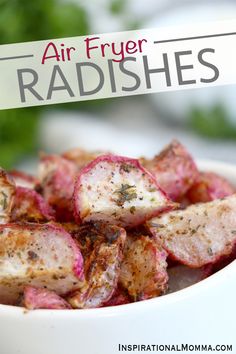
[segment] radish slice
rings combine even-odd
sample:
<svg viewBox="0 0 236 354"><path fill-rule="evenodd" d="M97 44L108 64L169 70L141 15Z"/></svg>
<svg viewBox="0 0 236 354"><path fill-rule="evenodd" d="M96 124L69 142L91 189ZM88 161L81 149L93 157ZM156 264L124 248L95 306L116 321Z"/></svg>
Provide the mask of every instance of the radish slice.
<svg viewBox="0 0 236 354"><path fill-rule="evenodd" d="M15 170L13 170L9 172L9 174L13 179L17 187L23 187L33 189L39 184L39 182L37 178L31 175L25 173L21 171Z"/></svg>
<svg viewBox="0 0 236 354"><path fill-rule="evenodd" d="M105 305L102 306L106 307L111 306L116 306L131 303L131 300L128 294L122 288L118 287L115 291L113 295L110 300L103 304Z"/></svg>
<svg viewBox="0 0 236 354"><path fill-rule="evenodd" d="M76 183L74 195L75 215L78 222L101 221L125 227L130 227L138 225L166 210L173 208L173 203L169 201L157 184L153 176L144 169L137 160L124 157L109 155L99 156L82 170L79 175Z"/></svg>
<svg viewBox="0 0 236 354"><path fill-rule="evenodd" d="M156 156L151 160L140 159L141 162L147 170L151 171L155 177L160 186L167 194L171 199L175 201L179 201L182 196L186 193L196 180L198 176L198 170L194 161L192 157L181 143L174 139L160 154Z"/></svg>
<svg viewBox="0 0 236 354"><path fill-rule="evenodd" d="M51 221L55 220L55 213L53 209L49 206L40 194L33 190L28 188L20 187L16 187L16 193L14 199L14 204L11 215L11 222L19 221L42 222Z"/></svg>
<svg viewBox="0 0 236 354"><path fill-rule="evenodd" d="M61 296L79 287L84 278L83 273L83 259L79 249L69 234L63 228L54 226L49 224L42 225L36 224L10 224L0 226L0 253L1 257L0 268L0 303L14 304L26 285L45 287L56 292Z"/></svg>
<svg viewBox="0 0 236 354"><path fill-rule="evenodd" d="M172 211L161 216L153 219L149 222L150 230L156 238L159 243L163 246L172 257L182 263L194 268L198 268L210 263L214 263L223 256L231 253L236 242L236 194L224 199L219 199L211 202L192 205L183 210Z"/></svg>
<svg viewBox="0 0 236 354"><path fill-rule="evenodd" d="M166 271L167 265L166 259L167 253L158 246L154 240L147 236L139 236L129 235L127 238L124 255L124 260L122 261L121 272L119 282L128 292L129 294L135 301L142 300L158 296L164 294L167 289L168 276Z"/></svg>
<svg viewBox="0 0 236 354"><path fill-rule="evenodd" d="M47 290L47 289L33 287L31 286L26 286L24 290L23 301L23 306L30 310L41 309L54 309L58 310L63 309L71 309L71 307L62 297L58 296L55 292Z"/></svg>
<svg viewBox="0 0 236 354"><path fill-rule="evenodd" d="M197 181L191 188L187 193L187 197L190 202L191 203L208 202L217 199L223 198L231 195L235 193L235 188L224 178L214 173L208 172L204 173L200 173Z"/></svg>
<svg viewBox="0 0 236 354"><path fill-rule="evenodd" d="M11 178L4 170L0 168L0 224L8 223L10 220L10 216L13 204L13 202L15 191L15 184L13 180Z"/></svg>
<svg viewBox="0 0 236 354"><path fill-rule="evenodd" d="M77 167L73 162L69 161L62 157L57 155L47 155L42 157L40 162L39 169L39 177L42 189L42 193L44 198L48 204L52 206L56 211L56 216L58 221L69 221L73 220L73 206L72 199L74 188L75 180L77 173Z"/></svg>
<svg viewBox="0 0 236 354"><path fill-rule="evenodd" d="M75 149L72 149L63 153L62 157L63 157L75 163L78 169L78 171L96 158L101 155L104 155L104 153L95 151L96 152L92 152L88 151L78 148L73 148Z"/></svg>
<svg viewBox="0 0 236 354"><path fill-rule="evenodd" d="M85 260L85 274L86 282L83 288L72 294L68 299L69 303L75 308L90 308L101 307L111 298L117 287L118 279L120 271L121 261L123 257L123 252L126 235L125 230L115 226L109 226L98 223L94 225L88 225L82 226L74 236L79 244Z"/></svg>

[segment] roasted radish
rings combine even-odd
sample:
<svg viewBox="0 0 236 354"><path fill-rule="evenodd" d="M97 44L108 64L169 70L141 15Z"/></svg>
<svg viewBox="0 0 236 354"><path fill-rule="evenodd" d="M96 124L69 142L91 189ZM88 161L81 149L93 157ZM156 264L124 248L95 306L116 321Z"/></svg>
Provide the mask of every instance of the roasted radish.
<svg viewBox="0 0 236 354"><path fill-rule="evenodd" d="M83 259L79 249L69 234L63 228L54 226L47 224L43 225L33 224L9 224L0 226L0 303L14 304L26 285L44 287L55 292L60 295L64 295L71 291L80 287L84 279L83 268Z"/></svg>
<svg viewBox="0 0 236 354"><path fill-rule="evenodd" d="M16 192L14 197L14 201L13 208L11 214L11 221L14 222L24 221L33 222L44 222L51 221L55 220L55 212L46 202L40 194L33 190L28 188L22 187L16 187Z"/></svg>
<svg viewBox="0 0 236 354"><path fill-rule="evenodd" d="M224 178L214 173L210 172L204 172L199 175L197 180L190 189L187 194L188 199L191 204L195 203L212 201L213 200L223 198L231 195L236 192L235 188Z"/></svg>
<svg viewBox="0 0 236 354"><path fill-rule="evenodd" d="M122 262L121 271L119 282L123 288L127 289L128 293L133 299L135 301L142 300L158 296L164 294L167 289L168 276L166 271L167 265L166 261L167 253L157 245L156 241L147 236L141 236L129 235L127 238L124 255L124 258Z"/></svg>
<svg viewBox="0 0 236 354"><path fill-rule="evenodd" d="M106 302L103 306L105 307L112 306L117 306L126 304L131 303L131 300L129 296L125 290L118 286L110 300Z"/></svg>
<svg viewBox="0 0 236 354"><path fill-rule="evenodd" d="M82 226L74 236L79 244L85 261L85 277L86 281L84 287L73 293L71 295L68 299L69 303L75 308L89 308L100 307L110 300L117 287L124 247L126 236L125 230L115 226L110 226L96 223L98 224Z"/></svg>
<svg viewBox="0 0 236 354"><path fill-rule="evenodd" d="M148 170L152 172L161 188L165 191L170 198L175 201L179 201L181 198L188 190L193 184L196 180L198 176L198 170L195 163L193 159L183 145L178 142L179 141L174 140L158 155L151 160L142 159L140 160L144 167Z"/></svg>
<svg viewBox="0 0 236 354"><path fill-rule="evenodd" d="M156 182L153 176L143 168L137 160L124 157L108 155L98 157L82 170L79 175L76 183L74 195L75 214L78 222L101 221L125 227L130 227L138 225L166 210L173 208L173 203L169 201Z"/></svg>
<svg viewBox="0 0 236 354"><path fill-rule="evenodd" d="M0 224L2 224L6 223L10 221L10 216L13 204L13 202L15 191L15 184L11 177L2 169L0 167Z"/></svg>
<svg viewBox="0 0 236 354"><path fill-rule="evenodd" d="M47 155L42 157L40 162L39 169L39 179L41 184L42 194L47 203L53 207L56 212L56 216L58 221L68 221L73 220L73 207L72 198L74 189L75 179L77 173L77 169L76 165L72 162L64 158L57 155Z"/></svg>
<svg viewBox="0 0 236 354"><path fill-rule="evenodd" d="M55 310L64 309L71 309L71 306L61 297L54 292L43 288L39 288L30 286L26 286L24 290L23 299L22 304L23 302L23 306L30 310L39 309L51 309Z"/></svg>
<svg viewBox="0 0 236 354"><path fill-rule="evenodd" d="M39 184L39 182L37 178L24 172L16 170L13 170L9 172L9 174L13 179L16 185L16 186L28 188L33 189Z"/></svg>
<svg viewBox="0 0 236 354"><path fill-rule="evenodd" d="M211 202L192 205L183 210L172 211L161 216L153 219L149 223L150 229L159 244L163 246L172 257L182 263L194 268L198 268L210 263L216 262L223 256L229 255L232 251L236 242L236 194L224 199L216 200Z"/></svg>
<svg viewBox="0 0 236 354"><path fill-rule="evenodd" d="M105 153L99 152L90 152L79 148L75 148L73 149L72 149L63 153L62 157L63 157L75 163L78 169L78 171L96 158Z"/></svg>

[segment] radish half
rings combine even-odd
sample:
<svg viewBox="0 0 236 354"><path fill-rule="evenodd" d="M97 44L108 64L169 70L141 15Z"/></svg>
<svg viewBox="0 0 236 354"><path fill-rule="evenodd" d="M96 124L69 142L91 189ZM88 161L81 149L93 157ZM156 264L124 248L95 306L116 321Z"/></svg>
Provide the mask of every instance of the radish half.
<svg viewBox="0 0 236 354"><path fill-rule="evenodd" d="M174 205L159 187L154 177L146 170L141 165L138 160L125 157L110 155L105 155L99 157L86 166L80 173L77 180L74 193L75 216L78 222L101 221L125 227L132 227L140 224L166 210L172 209Z"/></svg>

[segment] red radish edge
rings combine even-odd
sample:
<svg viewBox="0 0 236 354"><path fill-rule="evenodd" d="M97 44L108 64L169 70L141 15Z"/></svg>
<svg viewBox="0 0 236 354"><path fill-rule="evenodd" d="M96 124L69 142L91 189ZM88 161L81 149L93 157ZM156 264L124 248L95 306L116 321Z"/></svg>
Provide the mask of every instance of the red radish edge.
<svg viewBox="0 0 236 354"><path fill-rule="evenodd" d="M16 196L18 195L18 191L21 196L24 194L31 196L29 197L34 196L36 201L37 201L40 212L47 218L49 219L47 220L55 221L55 217L54 215L55 213L53 209L44 199L41 195L34 190L26 187L17 186L16 189Z"/></svg>

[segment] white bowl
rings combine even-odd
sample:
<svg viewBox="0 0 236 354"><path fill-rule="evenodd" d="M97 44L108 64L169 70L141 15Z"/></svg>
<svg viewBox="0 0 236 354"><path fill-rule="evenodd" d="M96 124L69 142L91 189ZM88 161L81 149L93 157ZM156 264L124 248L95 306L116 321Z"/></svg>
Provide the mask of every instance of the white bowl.
<svg viewBox="0 0 236 354"><path fill-rule="evenodd" d="M119 344L143 345L178 345L185 344L232 345L236 348L235 326L236 270L236 261L235 261L217 273L199 283L177 292L161 297L141 302L115 307L87 310L44 310L28 311L16 307L0 305L0 354L111 354L119 352ZM201 161L198 166L203 170L209 170L222 174L236 185L236 166L229 165L224 163L208 161ZM133 353L142 353L137 350Z"/></svg>

